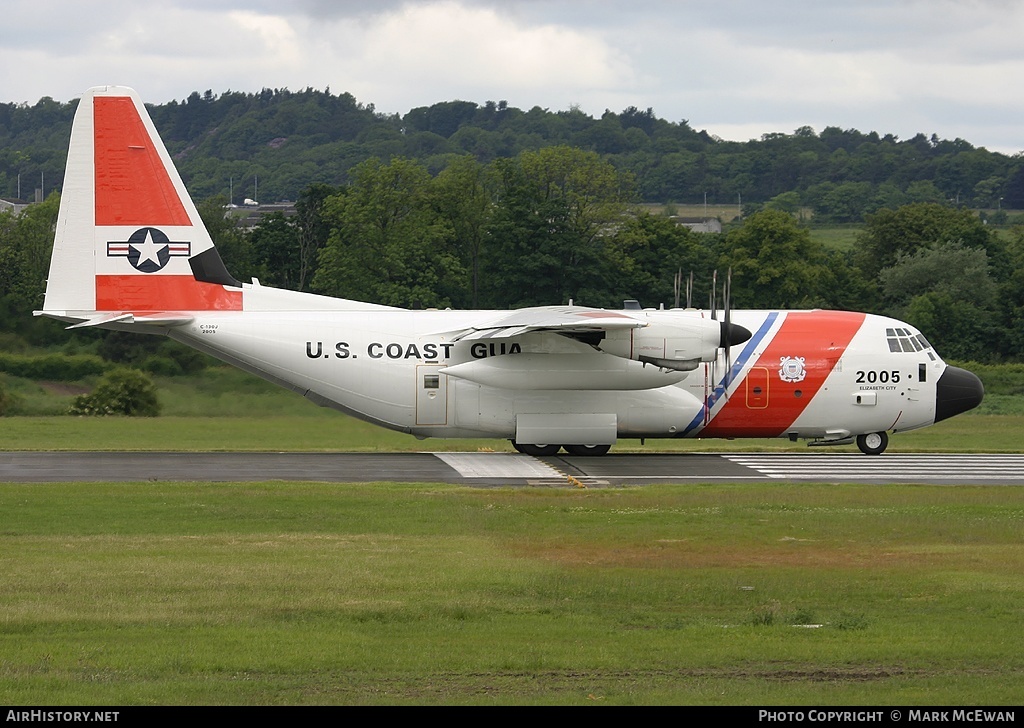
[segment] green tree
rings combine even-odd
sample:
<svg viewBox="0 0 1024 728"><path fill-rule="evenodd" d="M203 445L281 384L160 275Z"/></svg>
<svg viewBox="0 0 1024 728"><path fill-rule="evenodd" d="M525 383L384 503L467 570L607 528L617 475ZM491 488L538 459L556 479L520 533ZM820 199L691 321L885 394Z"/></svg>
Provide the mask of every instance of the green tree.
<svg viewBox="0 0 1024 728"><path fill-rule="evenodd" d="M1002 305L1003 345L1002 351L1007 355L1019 359L1024 358L1024 226L1017 225L1011 230L1011 238L1006 248L1008 273L1000 283L998 298Z"/></svg>
<svg viewBox="0 0 1024 728"><path fill-rule="evenodd" d="M867 182L845 182L836 186L825 194L815 212L825 218L837 222L855 222L861 219L872 198L872 185Z"/></svg>
<svg viewBox="0 0 1024 728"><path fill-rule="evenodd" d="M894 265L900 254L911 254L922 248L933 248L945 242L958 241L967 247L986 249L997 247L995 239L979 218L971 211L954 209L931 203L919 203L904 206L895 210L883 209L867 217L865 229L858 238L856 261L868 278L873 278L884 268Z"/></svg>
<svg viewBox="0 0 1024 728"><path fill-rule="evenodd" d="M596 257L588 254L593 248L583 246L571 223L571 213L564 198L547 196L544 189L526 176L515 160L496 160L495 165L499 183L497 203L486 230L487 245L482 259L483 277L487 282L480 294L483 305L498 308L566 303L571 298L584 303L587 294L596 292L591 285L597 269Z"/></svg>
<svg viewBox="0 0 1024 728"><path fill-rule="evenodd" d="M726 234L719 266L720 272L731 268L733 273L734 306L753 308L808 308L826 304L834 279L827 254L821 244L812 240L808 230L797 223L791 215L777 210L763 210L745 219L742 226Z"/></svg>
<svg viewBox="0 0 1024 728"><path fill-rule="evenodd" d="M442 291L458 284L464 277L464 270L454 249L452 228L436 211L431 198L433 179L420 163L396 157L388 165L372 158L353 169L353 182L345 193L327 198L324 213L332 228L326 245L321 252L319 266L313 281L313 288L321 293L396 306L444 307L452 302Z"/></svg>
<svg viewBox="0 0 1024 728"><path fill-rule="evenodd" d="M765 208L779 210L787 213L794 214L799 210L800 204L800 194L794 191L788 191L775 196L765 204Z"/></svg>
<svg viewBox="0 0 1024 728"><path fill-rule="evenodd" d="M274 286L296 290L300 289L302 263L301 258L300 231L296 225L278 211L261 217L259 224L249 234L252 262L262 282Z"/></svg>
<svg viewBox="0 0 1024 728"><path fill-rule="evenodd" d="M13 296L19 311L29 315L33 309L42 307L45 285L53 244L60 199L58 194L53 193L42 203L28 206L19 216L4 212L0 219L0 291Z"/></svg>
<svg viewBox="0 0 1024 728"><path fill-rule="evenodd" d="M700 242L701 236L665 217L642 214L626 218L609 241L604 251L609 295L615 299L608 304L614 305L628 298L637 299L644 307L671 306L676 304L674 285L676 275L680 274L687 279L693 273L696 289L704 291L709 287L714 260L710 249ZM685 283L681 288L679 306L686 306ZM698 307L703 306L704 300L693 297L692 304Z"/></svg>
<svg viewBox="0 0 1024 728"><path fill-rule="evenodd" d="M566 146L544 147L536 152L523 152L518 159L522 173L537 189L544 200L561 200L565 205L572 228L584 244L591 243L607 226L618 222L633 198L633 180L631 175L618 172L615 167L594 153Z"/></svg>
<svg viewBox="0 0 1024 728"><path fill-rule="evenodd" d="M906 192L909 203L930 203L934 204L945 205L946 200L945 196L935 185L931 180L919 180L909 184Z"/></svg>
<svg viewBox="0 0 1024 728"><path fill-rule="evenodd" d="M984 249L967 247L957 240L943 242L935 246L899 255L893 266L881 270L879 277L883 294L889 305L887 313L918 326L945 357L984 361L1001 348L998 339L997 284L990 275L988 255Z"/></svg>
<svg viewBox="0 0 1024 728"><path fill-rule="evenodd" d="M458 305L467 305L474 309L479 307L481 261L489 222L494 209L495 187L493 176L488 169L471 156L456 157L435 179L433 199L442 219L450 226L453 233L452 244L469 276L468 284L461 288L470 295L454 301Z"/></svg>
<svg viewBox="0 0 1024 728"><path fill-rule="evenodd" d="M301 291L306 290L315 273L320 249L321 250L326 243L330 233L330 226L325 217L324 209L327 198L340 193L341 188L323 183L312 183L303 189L296 202L296 223L299 233L299 265L297 289Z"/></svg>

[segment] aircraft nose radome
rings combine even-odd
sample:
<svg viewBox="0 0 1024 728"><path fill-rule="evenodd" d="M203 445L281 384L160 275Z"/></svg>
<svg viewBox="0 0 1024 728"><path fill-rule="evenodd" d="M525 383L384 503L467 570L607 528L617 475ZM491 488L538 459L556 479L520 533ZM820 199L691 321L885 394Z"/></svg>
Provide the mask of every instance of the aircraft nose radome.
<svg viewBox="0 0 1024 728"><path fill-rule="evenodd" d="M981 403L984 393L984 388L980 379L971 372L957 367L947 366L937 383L935 422L941 421L976 407Z"/></svg>
<svg viewBox="0 0 1024 728"><path fill-rule="evenodd" d="M721 322L721 341L720 346L724 347L742 344L751 338L752 334L749 330L744 327L734 323Z"/></svg>

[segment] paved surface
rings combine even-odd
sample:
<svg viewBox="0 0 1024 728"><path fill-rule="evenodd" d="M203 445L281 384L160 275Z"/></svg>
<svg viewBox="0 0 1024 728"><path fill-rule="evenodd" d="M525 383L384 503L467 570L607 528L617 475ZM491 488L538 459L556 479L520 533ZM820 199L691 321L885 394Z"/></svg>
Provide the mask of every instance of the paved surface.
<svg viewBox="0 0 1024 728"><path fill-rule="evenodd" d="M1024 455L998 455L886 454L878 457L855 454L612 454L601 457L554 456L541 458L509 453L405 453L383 454L330 453L153 453L93 452L22 453L0 453L0 482L169 481L288 481L367 482L376 481L445 482L479 486L519 485L604 487L665 482L769 482L790 481L1024 485Z"/></svg>

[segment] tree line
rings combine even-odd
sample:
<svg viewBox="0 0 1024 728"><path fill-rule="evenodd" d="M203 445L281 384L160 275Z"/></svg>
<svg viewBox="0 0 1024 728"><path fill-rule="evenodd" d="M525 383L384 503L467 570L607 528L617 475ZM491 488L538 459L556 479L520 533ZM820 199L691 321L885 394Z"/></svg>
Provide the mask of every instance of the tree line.
<svg viewBox="0 0 1024 728"><path fill-rule="evenodd" d="M726 225L722 234L696 233L663 215L648 214L635 205L637 180L595 152L559 145L482 163L469 154L451 161L440 173L432 175L424 162L407 158L368 159L353 167L351 184L311 184L300 192L295 215L269 214L252 231L236 227L221 197L201 202L201 213L230 271L242 281L256 276L264 284L404 307L506 308L567 303L618 309L630 298L647 307L687 305L676 289L677 275L694 276L693 307L708 307L715 270L721 282L731 269L734 308L833 308L889 314L918 326L947 358L993 362L1024 359L1024 225L999 234L971 211L933 202L915 202L869 214L851 251L827 249L795 214L769 207ZM40 345L69 341L61 326L30 316L41 304L59 198L54 195L20 215L0 214L0 332L10 347L19 341ZM104 356L129 361L152 354L147 338L104 334ZM195 361L183 359L176 364L187 370Z"/></svg>
<svg viewBox="0 0 1024 728"><path fill-rule="evenodd" d="M219 195L230 199L294 200L310 184L346 185L354 181L359 165L369 159L413 158L435 175L468 154L482 165L551 146L569 146L598 154L620 172L633 175L637 198L649 202L742 204L749 213L766 204L791 211L799 207L811 210L818 221L859 222L868 214L913 203L939 203L990 209L1000 216L1005 208L1024 210L1024 158L991 152L962 139L948 140L921 132L904 141L893 135L828 126L819 132L807 126L745 142L728 142L692 128L687 120L670 121L634 107L593 117L578 110L519 109L502 102L444 101L400 115L378 112L372 104L360 104L351 94L310 89L265 89L260 92L193 93L186 99L148 107L192 194L199 200ZM60 189L72 116L78 102L61 103L47 97L34 104L0 104L0 197L28 196L37 185L45 194Z"/></svg>

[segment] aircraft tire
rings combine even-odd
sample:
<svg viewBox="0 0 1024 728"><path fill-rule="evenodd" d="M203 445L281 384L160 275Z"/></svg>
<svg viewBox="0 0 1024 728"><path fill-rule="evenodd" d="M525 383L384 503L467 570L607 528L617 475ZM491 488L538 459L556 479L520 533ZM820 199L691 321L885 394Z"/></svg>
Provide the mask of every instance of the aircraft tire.
<svg viewBox="0 0 1024 728"><path fill-rule="evenodd" d="M577 456L598 456L605 455L610 449L610 445L563 445L564 448L569 454Z"/></svg>
<svg viewBox="0 0 1024 728"><path fill-rule="evenodd" d="M561 447L560 445L549 445L521 444L511 440L514 449L521 453L533 456L551 456L557 454Z"/></svg>
<svg viewBox="0 0 1024 728"><path fill-rule="evenodd" d="M888 436L886 432L880 432L863 434L857 436L856 441L858 447L862 453L869 455L879 455L884 452L888 444Z"/></svg>

